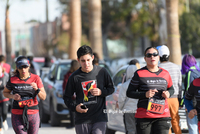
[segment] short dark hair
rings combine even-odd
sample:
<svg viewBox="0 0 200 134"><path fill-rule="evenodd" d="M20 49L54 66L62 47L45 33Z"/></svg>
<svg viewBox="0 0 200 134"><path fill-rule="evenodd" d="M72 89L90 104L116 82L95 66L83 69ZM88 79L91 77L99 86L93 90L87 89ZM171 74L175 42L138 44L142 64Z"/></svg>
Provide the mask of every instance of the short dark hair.
<svg viewBox="0 0 200 134"><path fill-rule="evenodd" d="M165 55L164 54L161 58L160 56L160 62L168 61L169 60L169 56Z"/></svg>
<svg viewBox="0 0 200 134"><path fill-rule="evenodd" d="M137 65L135 64L140 62L136 59L132 59L129 63L129 65Z"/></svg>
<svg viewBox="0 0 200 134"><path fill-rule="evenodd" d="M76 60L72 60L70 64L71 64L70 70L68 70L72 73L77 70L80 66L79 62Z"/></svg>
<svg viewBox="0 0 200 134"><path fill-rule="evenodd" d="M157 52L158 53L159 53L156 47L151 47L153 46L146 48L144 52L144 56L145 56L147 51L152 48L156 50Z"/></svg>
<svg viewBox="0 0 200 134"><path fill-rule="evenodd" d="M80 58L80 57L88 54L92 56L93 56L93 53L91 47L87 46L88 45L84 45L80 47L77 51L77 56L79 60Z"/></svg>
<svg viewBox="0 0 200 134"><path fill-rule="evenodd" d="M5 60L5 56L4 55L0 55L0 62L6 61Z"/></svg>

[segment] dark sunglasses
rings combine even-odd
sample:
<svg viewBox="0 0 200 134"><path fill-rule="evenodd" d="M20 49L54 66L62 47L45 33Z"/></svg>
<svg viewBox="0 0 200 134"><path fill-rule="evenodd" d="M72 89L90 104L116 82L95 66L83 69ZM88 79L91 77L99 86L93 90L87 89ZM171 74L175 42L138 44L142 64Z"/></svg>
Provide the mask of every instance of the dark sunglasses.
<svg viewBox="0 0 200 134"><path fill-rule="evenodd" d="M154 57L158 56L158 53L148 53L144 56L149 58L153 56Z"/></svg>
<svg viewBox="0 0 200 134"><path fill-rule="evenodd" d="M28 66L20 66L19 69L28 68Z"/></svg>

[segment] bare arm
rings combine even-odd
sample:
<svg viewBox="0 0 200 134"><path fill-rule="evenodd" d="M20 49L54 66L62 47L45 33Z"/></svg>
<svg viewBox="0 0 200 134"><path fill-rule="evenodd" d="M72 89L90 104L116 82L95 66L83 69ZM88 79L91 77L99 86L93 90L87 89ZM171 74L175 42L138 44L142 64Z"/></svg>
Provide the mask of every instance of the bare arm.
<svg viewBox="0 0 200 134"><path fill-rule="evenodd" d="M11 90L9 90L5 87L3 91L3 95L7 98L14 99L14 95L12 93L11 95Z"/></svg>
<svg viewBox="0 0 200 134"><path fill-rule="evenodd" d="M42 87L41 89L40 87L40 92L37 94L38 96L41 100L45 100L46 98L46 93L44 89L44 87ZM34 82L32 82L31 85L34 89L36 92L38 89L37 84Z"/></svg>
<svg viewBox="0 0 200 134"><path fill-rule="evenodd" d="M11 94L11 90L9 90L5 87L3 91L3 95L8 98L16 100L20 100L21 98L21 96L20 95L16 93L17 94Z"/></svg>
<svg viewBox="0 0 200 134"><path fill-rule="evenodd" d="M43 87L41 88L40 89L40 93L39 91L38 96L41 100L45 100L46 98L46 93L44 87Z"/></svg>

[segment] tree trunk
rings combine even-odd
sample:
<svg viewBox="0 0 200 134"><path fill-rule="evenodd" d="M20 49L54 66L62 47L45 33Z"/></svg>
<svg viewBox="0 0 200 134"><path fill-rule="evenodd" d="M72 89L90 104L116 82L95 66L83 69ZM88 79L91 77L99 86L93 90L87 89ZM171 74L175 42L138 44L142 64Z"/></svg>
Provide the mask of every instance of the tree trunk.
<svg viewBox="0 0 200 134"><path fill-rule="evenodd" d="M70 38L69 51L68 49L69 55L69 59L77 59L77 54L76 56L77 51L81 44L81 32L82 34L81 27L81 1L79 0L71 0L70 3Z"/></svg>
<svg viewBox="0 0 200 134"><path fill-rule="evenodd" d="M11 32L10 27L9 12L9 0L7 0L6 9L5 17L6 15L5 20L5 36L6 50L6 59L7 63L11 64L12 61L11 56Z"/></svg>
<svg viewBox="0 0 200 134"><path fill-rule="evenodd" d="M99 56L100 59L103 59L103 54L102 39L102 35L101 22L102 24L101 19L101 11L102 7L101 4L101 0L89 0L88 5L89 3L89 22L90 26L89 33L89 37L91 45L91 47L93 50L93 52L96 52Z"/></svg>
<svg viewBox="0 0 200 134"><path fill-rule="evenodd" d="M180 40L179 27L179 23L178 8L179 0L166 0L167 23L167 29L168 37L167 44L170 50L170 61L174 62L176 64L181 65L181 51Z"/></svg>

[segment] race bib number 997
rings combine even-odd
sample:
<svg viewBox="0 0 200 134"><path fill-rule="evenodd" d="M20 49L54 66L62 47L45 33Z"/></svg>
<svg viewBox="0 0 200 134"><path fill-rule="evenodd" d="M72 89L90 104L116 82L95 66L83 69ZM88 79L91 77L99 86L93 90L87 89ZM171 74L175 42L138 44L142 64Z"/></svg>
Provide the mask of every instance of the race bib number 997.
<svg viewBox="0 0 200 134"><path fill-rule="evenodd" d="M22 99L22 100L18 102L19 105L22 109L24 106L28 106L29 107L34 105L34 102L32 98L27 99L26 97L26 99Z"/></svg>
<svg viewBox="0 0 200 134"><path fill-rule="evenodd" d="M161 100L154 98L150 98L148 104L147 111L154 113L162 114L164 112L165 104L165 100Z"/></svg>

